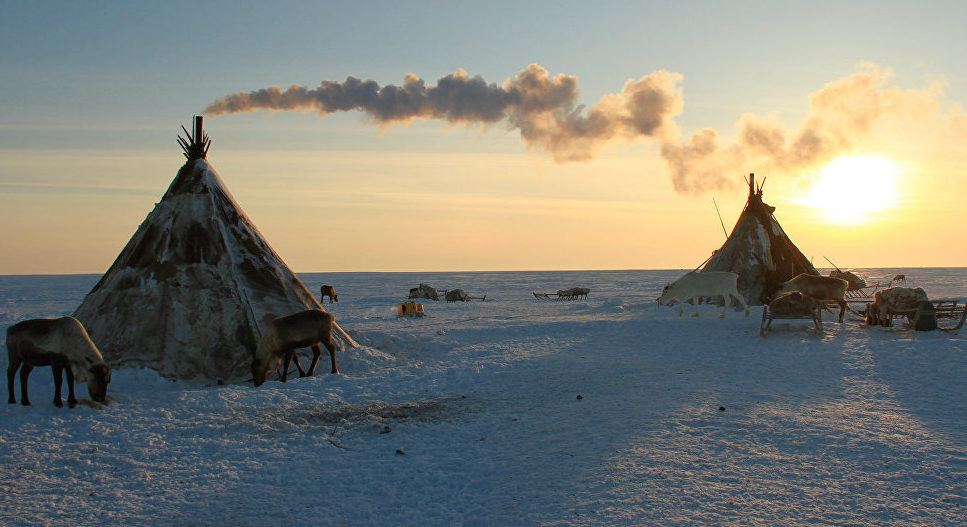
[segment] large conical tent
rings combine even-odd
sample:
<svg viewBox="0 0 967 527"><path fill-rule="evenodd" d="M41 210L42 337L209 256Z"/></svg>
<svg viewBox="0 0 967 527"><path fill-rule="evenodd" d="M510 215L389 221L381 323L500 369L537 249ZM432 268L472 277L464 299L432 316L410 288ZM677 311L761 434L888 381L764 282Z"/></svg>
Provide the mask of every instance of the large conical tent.
<svg viewBox="0 0 967 527"><path fill-rule="evenodd" d="M818 274L815 268L791 241L773 215L775 208L763 202L761 186L756 189L754 175L750 173L748 202L723 246L712 255L701 269L708 271L730 271L738 274L738 290L750 305L760 305L765 304L782 283L801 273Z"/></svg>
<svg viewBox="0 0 967 527"><path fill-rule="evenodd" d="M202 119L199 115L187 140L178 137L188 159L162 198L151 211L103 277L88 294L74 314L84 324L106 359L114 366L141 366L154 369L167 377L213 382L239 382L251 378L251 358L261 334L260 325L265 314L285 315L311 308L322 309L319 303L259 233L254 224L244 214L206 158L210 142L202 130ZM356 344L337 324L333 332L333 341L340 350Z"/></svg>

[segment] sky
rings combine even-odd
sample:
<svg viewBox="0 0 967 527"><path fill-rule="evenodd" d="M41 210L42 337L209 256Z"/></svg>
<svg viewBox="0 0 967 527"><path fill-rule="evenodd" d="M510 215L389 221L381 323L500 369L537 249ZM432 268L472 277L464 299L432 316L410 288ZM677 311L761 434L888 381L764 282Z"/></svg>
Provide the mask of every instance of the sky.
<svg viewBox="0 0 967 527"><path fill-rule="evenodd" d="M910 267L966 265L964 196L967 189L967 69L962 31L967 5L960 2L397 2L168 2L156 5L107 2L0 2L0 274L104 273L185 162L175 137L199 114L213 142L207 158L264 236L295 272L613 269L689 269L699 266L722 242L746 203L746 175L754 173L785 232L817 267Z"/></svg>

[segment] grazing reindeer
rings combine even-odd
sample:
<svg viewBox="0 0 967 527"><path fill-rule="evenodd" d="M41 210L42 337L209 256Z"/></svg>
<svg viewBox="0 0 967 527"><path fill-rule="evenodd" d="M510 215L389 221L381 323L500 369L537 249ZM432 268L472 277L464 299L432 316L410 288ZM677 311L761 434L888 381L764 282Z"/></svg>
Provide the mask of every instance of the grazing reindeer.
<svg viewBox="0 0 967 527"><path fill-rule="evenodd" d="M329 299L329 303L338 302L338 295L336 294L332 285L322 285L321 290L320 303L322 303L327 296Z"/></svg>
<svg viewBox="0 0 967 527"><path fill-rule="evenodd" d="M111 378L111 371L81 323L72 316L53 319L36 319L23 321L8 328L6 339L8 351L8 363L7 374L9 398L7 403L16 404L14 392L14 376L20 368L21 394L21 405L30 405L28 394L28 377L33 368L39 366L52 366L55 387L54 405L62 408L61 390L65 369L68 387L68 405L74 407L77 403L74 390L74 381L86 382L91 399L103 403L106 399L107 386Z"/></svg>
<svg viewBox="0 0 967 527"><path fill-rule="evenodd" d="M701 297L714 297L721 296L723 300L723 310L720 317L724 317L730 305L730 297L735 298L744 309L746 317L750 312L743 297L737 292L737 284L738 274L730 272L712 271L697 272L693 271L686 274L673 283L666 285L657 301L662 305L666 305L675 300L679 303L679 315L682 316L685 302L691 299L695 307L694 317L699 316L699 301Z"/></svg>
<svg viewBox="0 0 967 527"><path fill-rule="evenodd" d="M263 333L254 355L252 365L253 382L256 387L263 384L269 371L278 368L281 361L283 368L281 381L286 383L288 368L293 358L301 377L312 376L321 354L320 341L329 351L332 366L331 373L338 373L334 346L331 339L333 317L330 313L320 310L308 310L284 317L267 316L263 318ZM313 357L308 372L304 371L295 352L297 348L312 347Z"/></svg>
<svg viewBox="0 0 967 527"><path fill-rule="evenodd" d="M847 304L845 300L845 294L848 289L848 281L839 278L818 276L803 273L781 284L780 288L774 296L778 296L785 293L798 291L810 297L815 301L826 303L835 303L840 306L839 323L843 322Z"/></svg>

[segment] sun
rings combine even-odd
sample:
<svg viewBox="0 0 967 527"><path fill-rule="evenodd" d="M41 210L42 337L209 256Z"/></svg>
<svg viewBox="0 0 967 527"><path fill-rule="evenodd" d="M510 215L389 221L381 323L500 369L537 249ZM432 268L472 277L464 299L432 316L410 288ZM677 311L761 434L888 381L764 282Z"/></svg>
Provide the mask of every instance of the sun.
<svg viewBox="0 0 967 527"><path fill-rule="evenodd" d="M884 211L896 206L896 187L899 170L897 166L892 160L877 156L844 156L835 159L824 167L813 184L809 195L799 203L816 209L825 220L842 225L852 225L866 223L878 212Z"/></svg>

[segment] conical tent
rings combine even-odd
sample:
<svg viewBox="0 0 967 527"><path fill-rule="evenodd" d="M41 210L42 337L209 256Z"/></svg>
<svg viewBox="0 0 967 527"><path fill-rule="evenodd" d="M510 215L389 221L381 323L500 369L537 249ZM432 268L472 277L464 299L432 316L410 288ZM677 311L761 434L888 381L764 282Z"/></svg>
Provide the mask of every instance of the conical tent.
<svg viewBox="0 0 967 527"><path fill-rule="evenodd" d="M801 273L819 274L810 262L791 241L773 215L775 208L763 202L761 186L756 189L754 175L750 173L748 202L723 246L712 255L701 269L708 271L730 271L738 274L738 290L750 305L761 305L766 303L783 282Z"/></svg>
<svg viewBox="0 0 967 527"><path fill-rule="evenodd" d="M276 253L237 204L205 157L209 142L201 130L201 118L196 118L195 133L182 143L187 159L159 203L148 215L106 273L85 298L74 314L82 322L108 362L116 366L141 366L154 369L167 377L222 382L239 382L251 378L250 362L261 334L260 325L265 314L286 315L307 309L322 309L319 303ZM357 345L338 325L334 325L333 341L340 350Z"/></svg>

